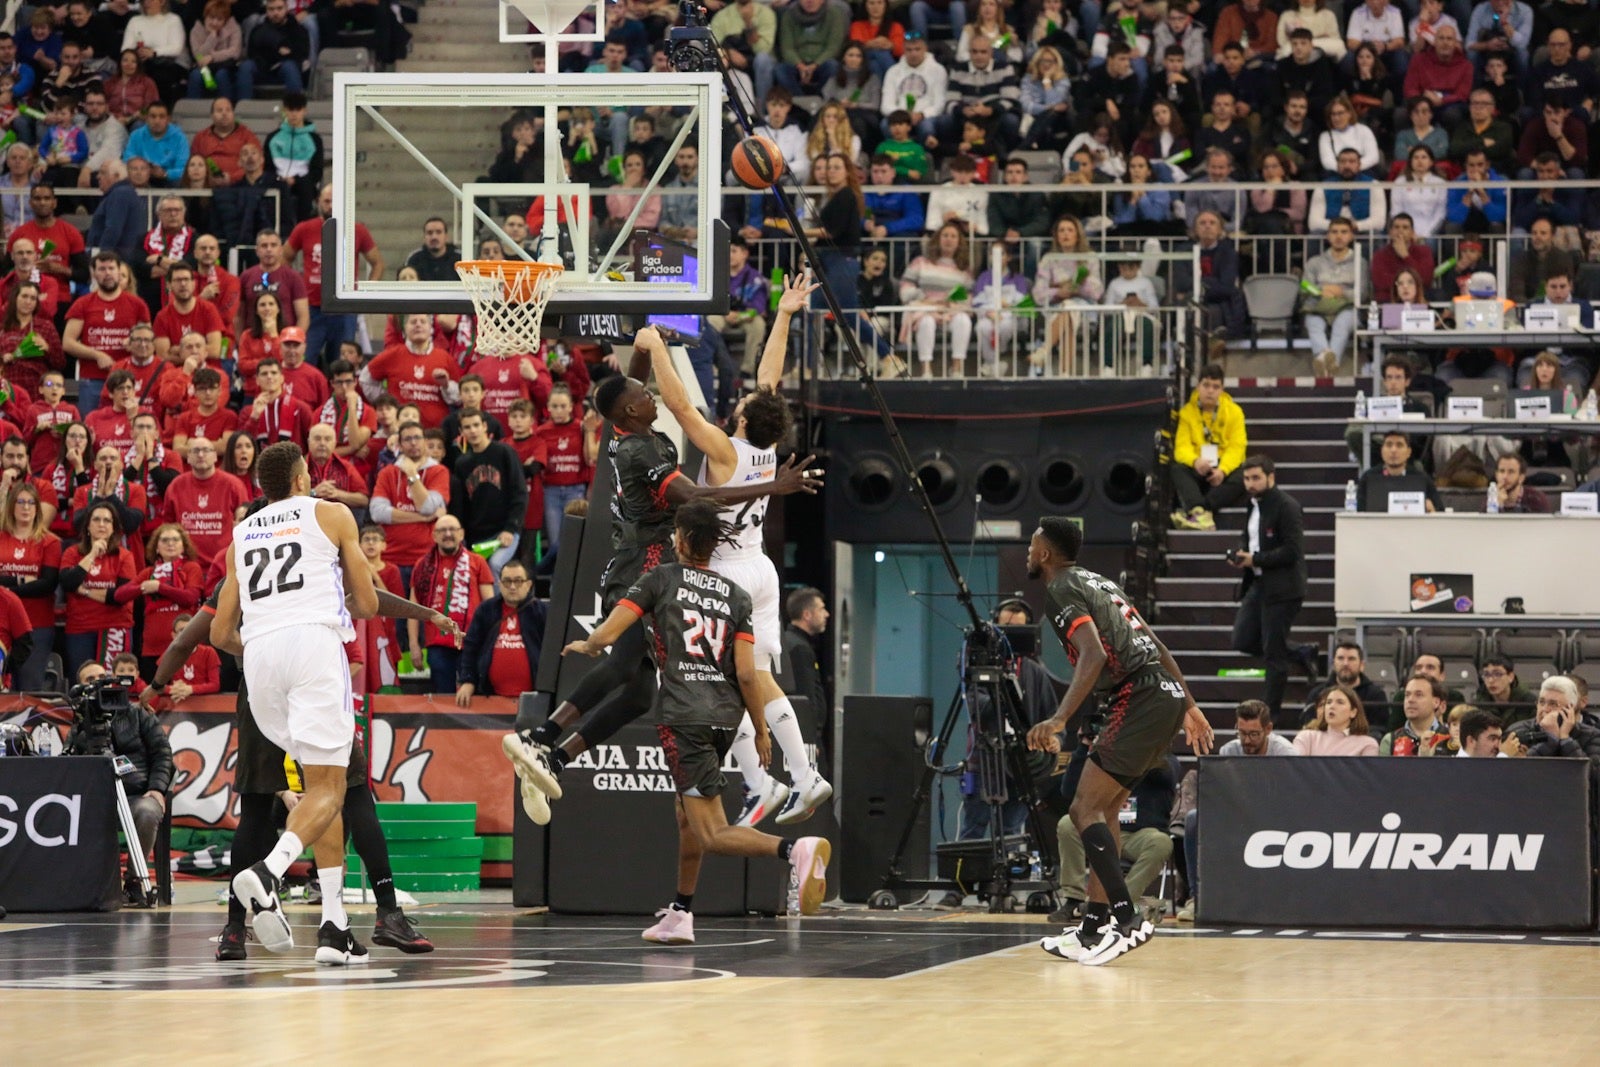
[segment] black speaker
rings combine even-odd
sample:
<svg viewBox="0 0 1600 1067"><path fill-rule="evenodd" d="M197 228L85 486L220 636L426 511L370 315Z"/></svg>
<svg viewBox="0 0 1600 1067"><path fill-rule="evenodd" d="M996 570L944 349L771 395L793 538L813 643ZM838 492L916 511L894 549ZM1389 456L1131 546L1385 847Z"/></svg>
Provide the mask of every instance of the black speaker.
<svg viewBox="0 0 1600 1067"><path fill-rule="evenodd" d="M911 812L913 798L924 767L923 746L932 728L933 707L929 698L846 695L837 729L840 758L837 781L840 830L837 848L840 898L847 902L865 903L872 892L880 888L892 854ZM928 804L918 812L910 843L902 860L902 873L909 878L927 878L930 816Z"/></svg>
<svg viewBox="0 0 1600 1067"><path fill-rule="evenodd" d="M1143 515L1158 433L1168 420L1169 394L1163 381L1114 381L1094 382L970 382L951 390L951 383L885 382L883 387L914 467L948 539L968 541L982 523L982 540L1025 541L1042 513L1082 517L1088 544L1126 544L1132 521ZM829 459L825 493L828 537L847 542L927 543L935 539L904 472L894 458L887 432L858 382L824 382L817 386Z"/></svg>

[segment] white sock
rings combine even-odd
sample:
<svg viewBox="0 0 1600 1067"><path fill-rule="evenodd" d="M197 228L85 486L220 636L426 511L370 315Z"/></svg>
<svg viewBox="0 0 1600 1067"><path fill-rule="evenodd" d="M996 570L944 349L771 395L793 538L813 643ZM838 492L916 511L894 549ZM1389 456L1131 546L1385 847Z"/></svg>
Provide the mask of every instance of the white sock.
<svg viewBox="0 0 1600 1067"><path fill-rule="evenodd" d="M754 740L753 724L747 712L743 717L731 747L731 752L737 767L746 785L752 794L759 793L766 786L768 775L765 769L761 766L758 752Z"/></svg>
<svg viewBox="0 0 1600 1067"><path fill-rule="evenodd" d="M281 879L290 866L297 860L304 850L304 845L295 833L287 831L280 837L276 845L263 862L274 875Z"/></svg>
<svg viewBox="0 0 1600 1067"><path fill-rule="evenodd" d="M343 866L332 868L317 868L317 875L322 895L322 922L333 922L339 929L349 929L349 921L342 902L344 871Z"/></svg>
<svg viewBox="0 0 1600 1067"><path fill-rule="evenodd" d="M782 750L792 784L799 788L815 771L798 724L798 720L791 703L785 695L770 702L765 706L764 711L771 733Z"/></svg>

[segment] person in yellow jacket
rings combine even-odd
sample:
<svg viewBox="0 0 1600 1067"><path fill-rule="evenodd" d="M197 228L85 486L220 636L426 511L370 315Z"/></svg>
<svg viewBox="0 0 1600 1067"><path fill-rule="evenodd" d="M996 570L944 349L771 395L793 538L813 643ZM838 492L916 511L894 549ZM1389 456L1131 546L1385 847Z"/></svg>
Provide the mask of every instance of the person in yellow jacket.
<svg viewBox="0 0 1600 1067"><path fill-rule="evenodd" d="M1171 473L1177 508L1170 517L1175 529L1205 530L1216 529L1213 512L1237 503L1245 495L1239 468L1246 456L1247 442L1245 419L1242 409L1223 389L1223 367L1212 362L1201 369L1197 387L1179 414Z"/></svg>

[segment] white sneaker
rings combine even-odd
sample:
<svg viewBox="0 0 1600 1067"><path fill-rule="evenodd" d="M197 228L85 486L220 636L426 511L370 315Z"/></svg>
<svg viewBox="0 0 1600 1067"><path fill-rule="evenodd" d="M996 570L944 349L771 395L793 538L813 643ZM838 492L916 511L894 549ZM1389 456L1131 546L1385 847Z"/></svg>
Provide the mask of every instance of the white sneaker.
<svg viewBox="0 0 1600 1067"><path fill-rule="evenodd" d="M550 800L559 800L562 796L562 789L550 766L546 749L525 740L515 732L502 737L502 750L515 766L519 777L530 781Z"/></svg>
<svg viewBox="0 0 1600 1067"><path fill-rule="evenodd" d="M812 815L817 807L833 795L833 787L814 768L812 774L801 785L791 792L787 802L778 813L775 822L780 825L788 825L804 821Z"/></svg>
<svg viewBox="0 0 1600 1067"><path fill-rule="evenodd" d="M1082 926L1064 928L1060 935L1040 938L1039 947L1049 954L1071 961L1079 961L1085 953L1085 947L1082 942Z"/></svg>
<svg viewBox="0 0 1600 1067"><path fill-rule="evenodd" d="M1113 922L1104 929L1094 945L1087 947L1078 962L1088 966L1101 966L1130 952L1146 943L1153 935L1153 926L1147 921L1141 920L1125 928Z"/></svg>
<svg viewBox="0 0 1600 1067"><path fill-rule="evenodd" d="M797 874L799 885L800 910L802 915L814 915L819 911L826 892L826 870L831 854L831 845L826 839L819 837L806 837L795 840L790 856L790 861Z"/></svg>
<svg viewBox="0 0 1600 1067"><path fill-rule="evenodd" d="M520 792L524 810L530 820L536 825L547 826L551 819L551 809L547 796L528 778L519 778Z"/></svg>
<svg viewBox="0 0 1600 1067"><path fill-rule="evenodd" d="M655 914L659 921L642 933L642 939L655 943L670 945L693 944L695 940L693 929L693 916L691 912L680 910L674 907L657 910Z"/></svg>
<svg viewBox="0 0 1600 1067"><path fill-rule="evenodd" d="M769 816L779 811L790 794L790 788L785 784L770 775L760 792L747 791L739 818L734 822L737 827L753 827Z"/></svg>

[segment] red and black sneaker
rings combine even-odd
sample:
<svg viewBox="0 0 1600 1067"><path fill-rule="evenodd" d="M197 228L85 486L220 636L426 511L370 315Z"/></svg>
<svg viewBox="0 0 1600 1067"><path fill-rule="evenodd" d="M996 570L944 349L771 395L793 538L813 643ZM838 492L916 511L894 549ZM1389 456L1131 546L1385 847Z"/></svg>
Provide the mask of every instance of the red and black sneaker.
<svg viewBox="0 0 1600 1067"><path fill-rule="evenodd" d="M229 922L218 937L215 957L217 961L241 961L247 959L245 926L241 923Z"/></svg>
<svg viewBox="0 0 1600 1067"><path fill-rule="evenodd" d="M413 927L400 907L386 909L379 907L372 938L374 944L395 948L405 953L414 954L428 953L434 950L434 946L426 937Z"/></svg>

